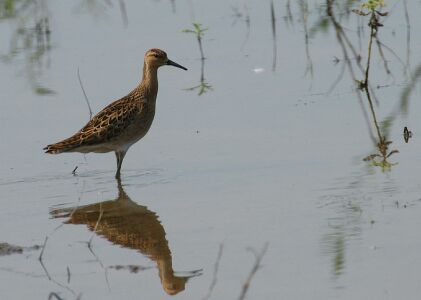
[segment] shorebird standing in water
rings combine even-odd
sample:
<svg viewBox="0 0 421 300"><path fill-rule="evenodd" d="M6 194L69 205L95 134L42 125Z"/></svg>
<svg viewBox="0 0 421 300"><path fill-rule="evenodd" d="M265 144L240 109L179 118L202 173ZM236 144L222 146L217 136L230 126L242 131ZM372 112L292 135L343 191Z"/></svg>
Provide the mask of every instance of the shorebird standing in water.
<svg viewBox="0 0 421 300"><path fill-rule="evenodd" d="M54 144L49 145L45 147L46 153L55 154L64 152L97 153L104 153L114 151L117 159L117 165L116 178L120 178L120 173L123 160L128 149L139 140L146 135L152 123L155 113L156 100L158 89L157 69L164 65L171 65L186 70L186 68L168 59L166 53L159 49L150 49L145 54L143 70L143 77L139 85L126 96L112 103L106 107L91 119L84 127L71 137Z"/></svg>

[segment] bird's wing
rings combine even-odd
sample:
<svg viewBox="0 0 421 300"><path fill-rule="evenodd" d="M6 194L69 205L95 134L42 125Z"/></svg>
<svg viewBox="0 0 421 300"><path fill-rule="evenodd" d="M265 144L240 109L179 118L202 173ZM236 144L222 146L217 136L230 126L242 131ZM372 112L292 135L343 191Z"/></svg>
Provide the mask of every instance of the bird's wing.
<svg viewBox="0 0 421 300"><path fill-rule="evenodd" d="M80 136L80 144L88 145L111 139L116 136L117 136L129 126L136 117L144 109L146 101L142 99L134 101L129 96L112 103L101 111L90 120L78 133Z"/></svg>
<svg viewBox="0 0 421 300"><path fill-rule="evenodd" d="M130 94L125 97L112 103L106 107L96 115L78 132L72 136L64 140L54 144L49 145L43 149L48 153L59 153L69 151L75 148L86 145L90 145L107 141L118 135L132 123L133 119L145 109L146 99L138 94Z"/></svg>

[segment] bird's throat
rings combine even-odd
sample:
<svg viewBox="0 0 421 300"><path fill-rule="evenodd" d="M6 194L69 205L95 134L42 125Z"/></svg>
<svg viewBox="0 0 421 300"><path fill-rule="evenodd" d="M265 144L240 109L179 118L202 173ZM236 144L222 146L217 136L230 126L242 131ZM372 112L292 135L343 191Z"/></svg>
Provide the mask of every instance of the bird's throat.
<svg viewBox="0 0 421 300"><path fill-rule="evenodd" d="M144 64L143 71L143 76L140 85L141 90L144 92L146 97L150 99L156 99L158 88L157 68L155 67Z"/></svg>

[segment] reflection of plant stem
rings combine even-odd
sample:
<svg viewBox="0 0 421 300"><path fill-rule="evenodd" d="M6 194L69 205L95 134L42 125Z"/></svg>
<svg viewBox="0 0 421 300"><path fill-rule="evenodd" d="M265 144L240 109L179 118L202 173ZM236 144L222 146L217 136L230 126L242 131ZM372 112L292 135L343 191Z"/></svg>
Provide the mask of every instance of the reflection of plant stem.
<svg viewBox="0 0 421 300"><path fill-rule="evenodd" d="M381 134L379 126L377 120L375 112L371 98L371 96L369 90L370 89L365 88L365 90L367 97L370 108L372 114L373 122L374 122L378 137L380 142L382 142L384 139Z"/></svg>
<svg viewBox="0 0 421 300"><path fill-rule="evenodd" d="M402 94L401 95L401 99L399 107L399 110L405 117L408 113L410 96L413 91L417 86L418 81L421 79L421 64L419 64L415 69L415 70L412 75L411 73L410 76L410 81L403 90Z"/></svg>
<svg viewBox="0 0 421 300"><path fill-rule="evenodd" d="M100 203L99 208L100 209L98 218L93 230L93 232L88 242L87 241L87 246L89 250L104 271L104 274L107 286L109 291L111 290L110 287L108 276L108 272L107 268L104 267L104 265L97 255L93 250L92 245L92 241L94 236L101 221L103 214L102 203Z"/></svg>
<svg viewBox="0 0 421 300"><path fill-rule="evenodd" d="M244 3L243 10L243 12L241 12L235 7L232 8L234 12L233 17L235 18L232 24L233 25L237 24L237 20L242 19L244 16L244 20L243 20L246 26L246 35L244 40L241 46L240 51L244 51L243 50L249 38L250 32L250 17L246 3Z"/></svg>
<svg viewBox="0 0 421 300"><path fill-rule="evenodd" d="M271 14L271 26L272 30L273 46L273 58L272 71L275 71L276 67L277 59L277 48L276 29L276 20L274 8L273 0L271 2L270 10Z"/></svg>
<svg viewBox="0 0 421 300"><path fill-rule="evenodd" d="M189 88L188 88L185 90L191 91L198 90L198 95L200 96L209 91L213 90L212 86L206 82L205 75L204 77L205 62L205 58L201 58L201 70L200 81L199 85Z"/></svg>
<svg viewBox="0 0 421 300"><path fill-rule="evenodd" d="M386 50L388 50L402 65L405 73L408 73L407 67L406 67L404 62L402 60L396 53L395 51L383 43L377 38L376 39L377 43L383 48Z"/></svg>
<svg viewBox="0 0 421 300"><path fill-rule="evenodd" d="M202 40L200 34L199 36L198 34L197 39L199 46L201 57L201 59L202 61L206 59L205 58L202 45Z"/></svg>
<svg viewBox="0 0 421 300"><path fill-rule="evenodd" d="M404 9L405 13L405 17L407 30L407 40L406 38L407 44L407 52L406 65L406 69L409 69L410 61L410 23L408 11L407 5L407 1L405 0L403 0Z"/></svg>
<svg viewBox="0 0 421 300"><path fill-rule="evenodd" d="M48 240L48 236L46 236L45 239L44 243L42 247L42 249L38 258L38 259L46 274L49 280L51 280L51 278L48 271L47 270L43 262L43 256L46 246Z"/></svg>
<svg viewBox="0 0 421 300"><path fill-rule="evenodd" d="M341 47L344 59L344 63L347 65L350 75L354 82L358 82L357 81L353 66L349 57L348 51L346 46L348 45L349 49L353 53L355 57L358 57L355 51L355 49L350 42L340 24L336 19L335 15L333 11L333 6L334 0L326 0L326 5L327 15L332 23L334 27L336 33L336 37L340 46ZM369 118L363 103L363 99L360 93L357 93L357 98L358 96L360 106L362 110L370 136L371 140L375 143L375 138L372 132L370 123ZM339 82L343 74L343 69L338 78L328 91L331 92ZM357 60L357 65L362 69L358 59ZM344 41L348 41L347 43Z"/></svg>
<svg viewBox="0 0 421 300"><path fill-rule="evenodd" d="M45 239L42 249L38 258L39 261L46 275L49 280L50 281L54 283L58 286L66 289L72 293L74 295L76 295L75 291L73 290L69 287L57 281L53 278L51 276L49 273L49 272L44 263L43 257L47 242L49 237L47 236L46 235Z"/></svg>
<svg viewBox="0 0 421 300"><path fill-rule="evenodd" d="M127 28L128 24L128 17L126 7L125 1L123 0L119 0L119 3L121 15L123 22L125 28Z"/></svg>
<svg viewBox="0 0 421 300"><path fill-rule="evenodd" d="M376 37L376 44L379 51L379 54L382 60L383 60L383 64L386 72L388 75L392 75L393 78L393 76L389 68L388 63L385 57L383 50L382 45L379 40L377 36Z"/></svg>
<svg viewBox="0 0 421 300"><path fill-rule="evenodd" d="M171 2L172 12L175 13L176 11L176 7L175 0L170 0Z"/></svg>
<svg viewBox="0 0 421 300"><path fill-rule="evenodd" d="M308 13L309 15L308 8L308 2L303 0L300 0L300 7L304 30L305 44L305 49L307 61L307 65L306 69L305 74L310 73L311 78L313 78L313 65L309 49L309 44L308 23Z"/></svg>
<svg viewBox="0 0 421 300"><path fill-rule="evenodd" d="M216 285L217 281L217 275L219 268L220 261L222 257L223 249L223 244L220 244L218 253L216 261L214 265L213 279L209 287L209 289L207 295L202 299L205 300L209 299Z"/></svg>
<svg viewBox="0 0 421 300"><path fill-rule="evenodd" d="M285 8L287 13L285 17L285 18L287 25L292 24L293 20L293 18L291 8L290 0L287 0L286 5L285 3Z"/></svg>
<svg viewBox="0 0 421 300"><path fill-rule="evenodd" d="M247 31L245 39L241 48L242 49L243 49L245 45L249 38L250 34L250 17L247 6L248 5L244 4L244 9L246 16L245 15L245 20Z"/></svg>
<svg viewBox="0 0 421 300"><path fill-rule="evenodd" d="M241 293L238 299L239 300L241 300L245 299L246 294L250 286L252 280L257 271L261 268L261 262L268 249L268 243L265 243L265 244L260 252L261 253L257 253L252 249L249 250L252 251L255 256L255 263L252 268L244 284L243 285Z"/></svg>
<svg viewBox="0 0 421 300"><path fill-rule="evenodd" d="M52 300L53 298L54 297L59 300L64 300L64 299L60 297L57 293L53 292L50 292L49 297L48 295L48 300Z"/></svg>

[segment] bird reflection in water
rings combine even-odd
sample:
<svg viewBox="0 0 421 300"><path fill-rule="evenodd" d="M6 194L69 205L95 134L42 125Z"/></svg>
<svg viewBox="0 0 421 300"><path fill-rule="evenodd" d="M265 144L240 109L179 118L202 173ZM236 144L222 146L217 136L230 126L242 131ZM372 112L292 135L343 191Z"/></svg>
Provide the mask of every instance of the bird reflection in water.
<svg viewBox="0 0 421 300"><path fill-rule="evenodd" d="M201 275L201 270L187 272L186 276L175 276L172 264L172 258L167 239L164 227L158 219L157 214L146 207L142 206L131 200L124 190L120 180L118 180L118 198L116 199L83 206L66 208L55 209L51 211L51 215L55 218L68 218L65 224L86 224L90 230L114 243L127 248L139 250L143 254L150 258L152 261L156 262L162 286L165 292L171 295L174 295L184 290L187 282L190 278Z"/></svg>

